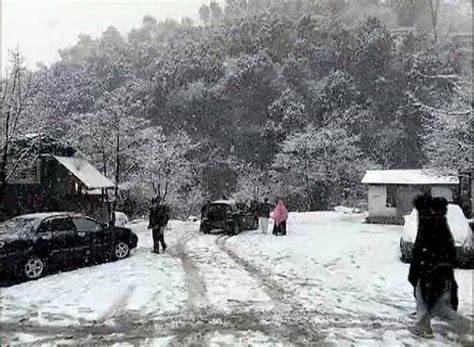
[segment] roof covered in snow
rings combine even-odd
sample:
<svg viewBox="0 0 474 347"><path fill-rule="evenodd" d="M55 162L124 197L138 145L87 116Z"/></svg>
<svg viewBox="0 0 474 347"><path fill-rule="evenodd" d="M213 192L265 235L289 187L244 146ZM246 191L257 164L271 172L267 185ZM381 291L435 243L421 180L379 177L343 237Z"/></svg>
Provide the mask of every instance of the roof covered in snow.
<svg viewBox="0 0 474 347"><path fill-rule="evenodd" d="M213 204L218 204L231 205L235 205L235 201L231 200L216 200L211 202Z"/></svg>
<svg viewBox="0 0 474 347"><path fill-rule="evenodd" d="M459 180L456 176L442 175L433 171L425 170L368 170L362 180L362 184L389 184L412 185L452 185L459 184Z"/></svg>
<svg viewBox="0 0 474 347"><path fill-rule="evenodd" d="M88 162L75 157L69 157L53 156L61 164L69 171L86 186L88 190L95 189L110 188L114 187L114 183L103 175L95 168Z"/></svg>

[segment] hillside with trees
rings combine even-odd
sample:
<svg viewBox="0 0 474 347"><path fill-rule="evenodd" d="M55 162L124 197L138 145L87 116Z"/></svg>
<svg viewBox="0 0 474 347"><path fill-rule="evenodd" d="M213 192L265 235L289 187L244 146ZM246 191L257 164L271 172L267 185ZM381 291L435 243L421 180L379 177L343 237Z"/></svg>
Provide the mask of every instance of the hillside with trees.
<svg viewBox="0 0 474 347"><path fill-rule="evenodd" d="M472 52L453 38L472 23L470 1L462 2L458 6L432 1L405 0L352 2L340 1L226 0L224 6L212 1L199 9L201 22L197 23L188 18L160 22L146 15L141 25L123 37L115 27L108 27L101 37L80 36L75 46L60 50L61 60L49 67L41 66L34 72L26 71L20 59L15 60L2 84L2 149L5 163L11 139L27 132L45 132L68 142L116 183L122 209L130 213L143 212L153 194L164 195L177 214L184 216L198 211L203 200L229 196L250 199L266 194L287 197L291 207L303 210L326 209L336 204L357 202L365 196L359 180L368 168L399 169L434 167L456 172L472 167ZM9 175L2 169L0 179Z"/></svg>

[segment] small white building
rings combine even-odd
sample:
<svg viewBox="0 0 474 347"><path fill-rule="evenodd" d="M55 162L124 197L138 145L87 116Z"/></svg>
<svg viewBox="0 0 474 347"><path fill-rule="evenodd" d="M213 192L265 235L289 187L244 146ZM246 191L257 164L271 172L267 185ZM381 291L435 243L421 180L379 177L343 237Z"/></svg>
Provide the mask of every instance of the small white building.
<svg viewBox="0 0 474 347"><path fill-rule="evenodd" d="M413 200L416 196L425 192L430 192L432 196L442 197L446 198L449 202L453 202L459 183L459 177L443 175L427 170L368 170L363 178L362 183L368 185L368 214L367 222L372 223L388 223L399 224L403 222L403 216L409 214L413 208Z"/></svg>

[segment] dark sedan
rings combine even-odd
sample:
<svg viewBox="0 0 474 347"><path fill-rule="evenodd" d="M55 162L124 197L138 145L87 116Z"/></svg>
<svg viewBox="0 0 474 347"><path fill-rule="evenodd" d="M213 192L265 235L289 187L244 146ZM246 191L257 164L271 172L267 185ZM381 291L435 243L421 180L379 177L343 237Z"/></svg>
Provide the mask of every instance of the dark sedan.
<svg viewBox="0 0 474 347"><path fill-rule="evenodd" d="M233 235L237 234L244 230L250 230L258 228L258 219L255 214L251 211L249 207L244 204L240 204L225 200L218 201L215 201L203 207L201 219L200 229L202 233L219 232L224 232Z"/></svg>
<svg viewBox="0 0 474 347"><path fill-rule="evenodd" d="M0 272L21 276L25 279L36 279L44 275L47 270L58 269L73 265L84 265L97 260L113 260L123 259L129 256L131 250L137 246L138 238L130 229L119 227L112 227L98 222L84 215L72 213L40 213L20 216L10 219L0 224Z"/></svg>

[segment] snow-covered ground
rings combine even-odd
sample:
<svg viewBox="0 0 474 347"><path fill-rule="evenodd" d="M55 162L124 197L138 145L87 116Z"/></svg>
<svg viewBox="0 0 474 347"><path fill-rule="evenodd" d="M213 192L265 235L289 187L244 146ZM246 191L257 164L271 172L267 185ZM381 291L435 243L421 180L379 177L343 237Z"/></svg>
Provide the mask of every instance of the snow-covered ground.
<svg viewBox="0 0 474 347"><path fill-rule="evenodd" d="M231 258L228 254L222 251L217 242L220 239L213 235L205 235L194 239L186 244L186 252L196 265L206 290L208 305L211 305L214 310L227 312L237 307L244 309L253 308L257 305L263 307L272 308L270 297L261 289L256 279Z"/></svg>
<svg viewBox="0 0 474 347"><path fill-rule="evenodd" d="M137 249L133 250L130 257L124 260L51 275L38 280L24 283L1 289L1 318L3 326L13 329L17 323L27 326L31 326L33 331L44 329L54 331L53 327L61 332L71 327L89 326L101 324L115 324L123 320L133 319L139 322L145 322L160 316L179 313L186 306L187 294L184 272L181 265L181 260L168 255L158 256L151 252L152 242L145 223L134 225L134 231L139 235L139 243ZM180 234L186 231L186 225L179 222L172 222L169 228L170 243L175 243Z"/></svg>
<svg viewBox="0 0 474 347"><path fill-rule="evenodd" d="M402 227L363 224L363 215L328 212L322 213L290 214L287 237L262 235L257 231L246 232L234 237L198 234L198 223L173 221L165 235L169 246L165 254L156 255L152 253L151 233L146 230L146 222L132 225L139 238L138 248L125 260L53 275L42 279L1 289L2 307L2 345L22 343L86 344L176 346L192 344L213 346L248 345L286 346L296 344L353 345L451 345L472 343L472 336L459 336L449 330L440 322L434 322L435 336L434 340L421 340L412 336L408 330L413 323L415 306L411 287L407 280L408 266L398 261L398 247ZM473 270L458 270L456 274L459 286L460 312L473 318Z"/></svg>
<svg viewBox="0 0 474 347"><path fill-rule="evenodd" d="M252 262L259 271L281 286L287 293L292 293L294 301L306 309L314 312L315 320L323 326L328 335L328 340L339 343L390 344L416 343L407 329L415 318L410 314L416 311L412 288L407 279L409 265L401 263L399 259L399 242L402 228L398 226L363 224L363 215L326 212L322 213L290 214L287 237L267 236L255 231L228 240L225 245L243 260ZM473 301L473 270L456 270L456 276L459 286L459 311L472 318L474 310ZM441 344L452 342L457 336L439 337L430 344L437 342ZM443 333L445 329L443 325L435 323L434 330ZM371 325L378 329L370 329Z"/></svg>

